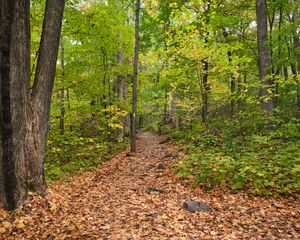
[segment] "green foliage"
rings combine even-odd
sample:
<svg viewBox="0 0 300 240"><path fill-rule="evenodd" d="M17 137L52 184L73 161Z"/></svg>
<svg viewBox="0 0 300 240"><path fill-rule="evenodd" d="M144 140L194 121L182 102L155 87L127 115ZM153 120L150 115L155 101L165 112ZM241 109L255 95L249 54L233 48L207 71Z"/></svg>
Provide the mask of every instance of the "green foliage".
<svg viewBox="0 0 300 240"><path fill-rule="evenodd" d="M222 137L218 136L202 137L197 141L188 147L188 157L179 162L176 166L177 176L191 179L195 186L200 185L207 189L211 189L216 185L227 187L234 191L239 190L247 191L253 194L262 195L268 195L275 194L279 195L291 193L300 189L300 173L299 169L300 163L300 154L299 123L288 123L283 125L269 135L249 135L242 139L235 136L230 138L225 133ZM281 136L283 130L291 129L291 131L284 135L284 140L277 136Z"/></svg>
<svg viewBox="0 0 300 240"><path fill-rule="evenodd" d="M64 135L62 135L56 131L51 131L50 134L47 147L47 155L45 165L45 172L47 180L50 181L60 179L68 180L72 175L91 170L103 161L110 159L113 155L122 150L126 147L127 143L126 141L121 142L109 141L102 137L97 136L89 137L83 135L75 132L68 132Z"/></svg>
<svg viewBox="0 0 300 240"><path fill-rule="evenodd" d="M193 184L203 186L208 189L216 185L263 195L289 193L299 189L299 109L297 101L300 92L299 77L292 73L291 67L299 65L299 47L297 41L297 33L299 4L288 0L276 0L268 3L269 20L273 22L269 30L269 47L271 56L270 77L274 84L271 90L275 103L274 116L266 116L262 110L261 87L257 62L256 21L254 2L226 0L223 5L218 1L195 1L169 0L157 1L145 0L143 4L141 19L141 45L138 84L138 120L142 116L145 129L165 134L169 134L173 141L189 146L188 151L189 156L177 165L178 175L193 179ZM129 132L128 117L130 110L132 68L134 47L134 8L130 1L83 1L73 0L67 2L63 27L64 53L59 54L59 64L64 56L64 67L58 65L52 103L50 129L46 166L46 172L49 179L67 178L76 173L91 169L96 165L124 146L124 136ZM39 1L32 1L32 44L34 52L39 52L37 48L42 25L41 14L44 4ZM59 134L59 121L63 111L64 117L65 135ZM35 68L36 56L32 53L32 70ZM207 101L207 114L203 110Z"/></svg>

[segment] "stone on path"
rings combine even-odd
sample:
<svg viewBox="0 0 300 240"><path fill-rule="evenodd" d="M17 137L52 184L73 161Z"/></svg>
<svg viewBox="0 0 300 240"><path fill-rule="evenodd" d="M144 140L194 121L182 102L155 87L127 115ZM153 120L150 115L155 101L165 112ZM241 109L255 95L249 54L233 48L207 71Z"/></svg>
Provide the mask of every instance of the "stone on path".
<svg viewBox="0 0 300 240"><path fill-rule="evenodd" d="M213 209L205 203L203 202L195 201L191 200L187 200L183 203L183 207L189 211L192 212L209 211L210 211Z"/></svg>
<svg viewBox="0 0 300 240"><path fill-rule="evenodd" d="M152 193L157 194L165 193L166 191L162 189L154 188L150 187L152 188L149 188L145 191L150 194Z"/></svg>
<svg viewBox="0 0 300 240"><path fill-rule="evenodd" d="M161 170L165 170L166 168L166 164L164 163L159 163L157 167L157 169Z"/></svg>
<svg viewBox="0 0 300 240"><path fill-rule="evenodd" d="M168 137L164 139L159 142L159 144L164 144L170 141L171 139Z"/></svg>
<svg viewBox="0 0 300 240"><path fill-rule="evenodd" d="M157 217L163 214L160 213L162 212L154 212L147 215L148 216L153 217Z"/></svg>
<svg viewBox="0 0 300 240"><path fill-rule="evenodd" d="M167 154L166 154L164 158L174 158L172 159L178 158L178 155L177 154L169 153Z"/></svg>

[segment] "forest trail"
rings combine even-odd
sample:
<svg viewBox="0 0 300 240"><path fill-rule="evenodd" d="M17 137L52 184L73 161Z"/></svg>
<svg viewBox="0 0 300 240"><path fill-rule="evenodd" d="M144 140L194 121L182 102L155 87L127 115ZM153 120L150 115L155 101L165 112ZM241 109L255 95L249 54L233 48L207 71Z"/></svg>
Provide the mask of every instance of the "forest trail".
<svg viewBox="0 0 300 240"><path fill-rule="evenodd" d="M166 154L176 152L171 144L159 144L160 138L150 133L141 133L138 138L138 153L134 156L129 156L124 152L102 164L92 172L88 172L76 177L69 183L55 182L49 190L49 194L44 198L32 195L32 200L27 202L22 208L10 216L1 209L0 214L0 239L45 239L49 240L58 239L165 239L300 239L300 217L299 200L294 198L282 199L251 197L241 193L237 194L232 194L216 189L210 192L205 192L200 189L191 190L175 177L172 171L172 163L179 159L171 158L166 158ZM183 208L183 200L191 199L203 201L212 207L214 211L208 212L191 213ZM158 170L157 165L162 162L166 164L166 169ZM152 188L163 190L161 192L148 190Z"/></svg>

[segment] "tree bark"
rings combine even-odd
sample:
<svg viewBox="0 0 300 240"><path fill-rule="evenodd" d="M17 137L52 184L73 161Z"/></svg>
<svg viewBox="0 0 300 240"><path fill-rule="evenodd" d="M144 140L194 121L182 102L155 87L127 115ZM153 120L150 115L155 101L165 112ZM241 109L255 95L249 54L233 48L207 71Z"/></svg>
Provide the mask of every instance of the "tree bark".
<svg viewBox="0 0 300 240"><path fill-rule="evenodd" d="M50 111L50 105L56 64L59 41L64 4L64 0L48 0L46 3L46 8L38 61L34 84L32 92L30 97L30 4L29 0L0 0L1 11L0 26L1 26L0 39L1 63L0 84L1 92L0 103L1 107L0 116L1 147L0 152L0 204L10 210L15 209L19 204L27 195L27 190L35 190L43 194L46 186L43 169Z"/></svg>
<svg viewBox="0 0 300 240"><path fill-rule="evenodd" d="M137 89L138 69L139 49L139 43L140 45L139 38L139 32L140 4L140 0L136 0L135 21L135 41L134 62L134 67L133 71L134 71L133 77L132 92L132 104L131 125L131 152L134 153L136 152L136 124L137 104Z"/></svg>
<svg viewBox="0 0 300 240"><path fill-rule="evenodd" d="M13 1L9 0L1 0L1 72L0 76L1 86L1 140L2 144L0 165L1 169L0 181L1 187L1 202L7 209L12 210L26 197L27 190L26 185L26 159L25 144L27 116L29 93L28 87L30 78L30 50L29 1L17 0Z"/></svg>
<svg viewBox="0 0 300 240"><path fill-rule="evenodd" d="M267 44L268 39L267 18L267 7L266 0L256 0L256 7L257 29L258 53L258 58L260 78L262 86L261 89L261 100L262 106L266 114L266 115L273 116L274 114L274 105L272 95L272 82L270 77L268 77L270 65L270 61L271 61L269 52Z"/></svg>
<svg viewBox="0 0 300 240"><path fill-rule="evenodd" d="M41 193L45 191L46 186L44 174L44 162L46 142L49 124L51 99L55 74L56 66L62 22L65 0L47 0L46 3L45 15L44 19L37 66L32 93L31 95L32 103L33 120L32 135L34 146L34 152L36 153L32 161L34 168L30 171L29 180L32 189Z"/></svg>

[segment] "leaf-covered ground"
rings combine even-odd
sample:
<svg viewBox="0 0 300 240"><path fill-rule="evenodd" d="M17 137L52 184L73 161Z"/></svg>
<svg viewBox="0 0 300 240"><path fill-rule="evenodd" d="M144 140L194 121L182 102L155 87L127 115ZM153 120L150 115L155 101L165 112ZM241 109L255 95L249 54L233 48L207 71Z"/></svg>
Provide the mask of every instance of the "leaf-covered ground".
<svg viewBox="0 0 300 240"><path fill-rule="evenodd" d="M182 182L177 179L172 171L172 163L179 160L172 158L164 158L169 153L174 153L175 149L170 144L159 144L159 138L149 133L139 134L138 147L138 153L134 156L127 156L125 152L104 163L94 171L85 173L75 178L69 183L54 182L49 190L49 194L44 198L32 195L32 199L24 204L21 209L10 215L3 210L0 210L0 239L45 239L49 240L58 239L272 239L300 239L300 203L298 197L282 199L251 197L241 193L237 194L228 193L218 189L208 192L198 189L191 190ZM208 204L213 208L213 212L190 213L182 207L183 201L188 199L199 200ZM163 161L168 167L164 170L158 170L157 165ZM157 188L163 192L149 191L149 188Z"/></svg>

